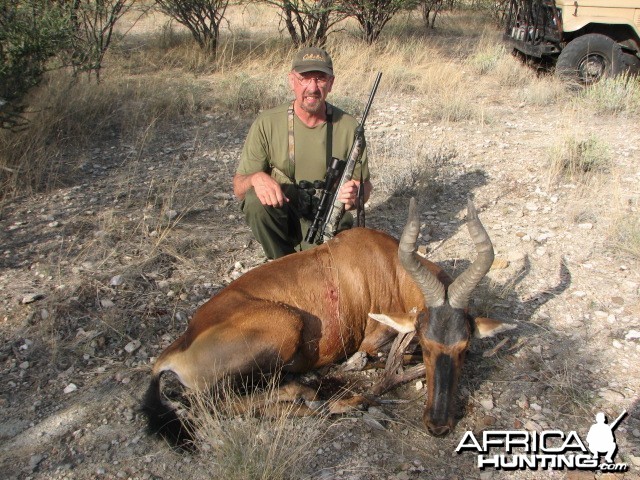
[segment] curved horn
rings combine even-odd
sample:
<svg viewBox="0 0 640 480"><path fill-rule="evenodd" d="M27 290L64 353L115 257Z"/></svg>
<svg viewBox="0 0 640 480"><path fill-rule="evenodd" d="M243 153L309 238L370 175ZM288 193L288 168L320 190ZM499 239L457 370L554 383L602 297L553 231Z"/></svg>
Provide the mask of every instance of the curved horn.
<svg viewBox="0 0 640 480"><path fill-rule="evenodd" d="M440 306L444 303L445 293L444 285L420 262L415 253L415 247L419 231L419 221L416 209L416 203L414 198L410 199L408 218L401 237L398 250L398 256L401 264L418 286L423 294L427 306L432 307Z"/></svg>
<svg viewBox="0 0 640 480"><path fill-rule="evenodd" d="M476 247L477 253L477 257L467 270L460 275L448 288L449 303L452 308L466 308L469 302L469 298L472 292L489 270L494 260L494 253L492 244L488 234L479 219L475 208L471 200L469 200L467 211L467 226L471 237Z"/></svg>

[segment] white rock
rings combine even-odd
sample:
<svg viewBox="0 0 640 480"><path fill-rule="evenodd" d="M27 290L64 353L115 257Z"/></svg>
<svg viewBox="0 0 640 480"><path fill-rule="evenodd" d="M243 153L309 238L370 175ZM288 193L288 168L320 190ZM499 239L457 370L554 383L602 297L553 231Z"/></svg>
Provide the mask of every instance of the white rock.
<svg viewBox="0 0 640 480"><path fill-rule="evenodd" d="M370 415L366 413L361 417L363 422L370 427L376 430L385 431L386 429L381 423Z"/></svg>
<svg viewBox="0 0 640 480"><path fill-rule="evenodd" d="M123 284L124 283L124 279L122 275L117 275L113 277L112 277L110 281L110 285L113 286L118 286Z"/></svg>
<svg viewBox="0 0 640 480"><path fill-rule="evenodd" d="M37 301L45 297L42 293L32 293L34 294L29 294L23 297L22 300L22 304L29 304Z"/></svg>
<svg viewBox="0 0 640 480"><path fill-rule="evenodd" d="M127 353L132 353L141 347L141 342L138 340L134 340L130 342L124 348Z"/></svg>
<svg viewBox="0 0 640 480"><path fill-rule="evenodd" d="M627 340L640 339L640 331L636 330L631 330L625 335L625 339Z"/></svg>
<svg viewBox="0 0 640 480"><path fill-rule="evenodd" d="M482 407L486 410L492 410L494 407L494 403L492 399L490 398L486 398L479 401Z"/></svg>
<svg viewBox="0 0 640 480"><path fill-rule="evenodd" d="M541 243L543 243L547 241L548 239L553 237L553 234L549 233L543 233L536 238L536 242Z"/></svg>
<svg viewBox="0 0 640 480"><path fill-rule="evenodd" d="M79 388L73 383L69 383L65 388L63 392L66 394L68 394L76 391Z"/></svg>
<svg viewBox="0 0 640 480"><path fill-rule="evenodd" d="M101 306L104 308L111 308L115 306L114 302L112 300L108 299L102 299L100 302Z"/></svg>

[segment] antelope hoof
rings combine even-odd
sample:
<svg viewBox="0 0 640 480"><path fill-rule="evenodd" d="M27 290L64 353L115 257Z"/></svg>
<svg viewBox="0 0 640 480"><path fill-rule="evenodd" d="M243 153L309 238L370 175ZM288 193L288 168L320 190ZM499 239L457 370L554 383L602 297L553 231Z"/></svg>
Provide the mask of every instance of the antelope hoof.
<svg viewBox="0 0 640 480"><path fill-rule="evenodd" d="M362 371L367 363L367 353L363 351L359 351L354 354L341 366L340 370L345 372L348 371Z"/></svg>

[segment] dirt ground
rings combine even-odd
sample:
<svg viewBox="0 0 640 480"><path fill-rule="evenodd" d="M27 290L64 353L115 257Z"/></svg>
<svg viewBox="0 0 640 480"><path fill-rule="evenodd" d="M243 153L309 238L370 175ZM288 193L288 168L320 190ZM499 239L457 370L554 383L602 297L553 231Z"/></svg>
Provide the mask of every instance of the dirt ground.
<svg viewBox="0 0 640 480"><path fill-rule="evenodd" d="M636 257L614 247L614 214L637 216L640 191L640 131L636 117L606 115L570 108L532 106L518 100L519 90L496 87L478 100L487 121L429 122L411 100L386 91L378 95L367 131L372 157L373 181L376 187L367 215L368 226L399 236L410 195L417 196L423 224L422 241L428 257L456 275L474 255L464 224L466 198L472 195L500 260L474 295L473 312L517 324L517 328L495 339L476 342L469 353L460 386L461 419L452 434L438 440L427 435L420 422L425 388L411 383L384 396L409 402L384 404L381 422L371 422L372 411L338 417L307 463L308 478L341 479L640 478L640 377L638 370L640 351L640 274ZM252 119L211 111L158 132L143 150L114 139L82 152L83 161L64 179L68 186L5 203L0 214L0 473L4 479L142 479L215 478L207 452L182 456L147 434L138 408L154 358L183 331L195 308L245 271L265 261L240 214L230 186L242 143ZM629 465L627 474L556 471L513 471L479 470L473 452L454 452L466 431L501 430L575 430L583 440L599 411L614 419L625 409L628 413L614 432L619 451L615 461ZM587 188L570 180L549 184L549 151L568 134L581 138L596 136L607 143L613 164L606 180ZM403 169L384 162L418 153L409 179L402 180ZM358 387L366 391L376 373L352 373Z"/></svg>

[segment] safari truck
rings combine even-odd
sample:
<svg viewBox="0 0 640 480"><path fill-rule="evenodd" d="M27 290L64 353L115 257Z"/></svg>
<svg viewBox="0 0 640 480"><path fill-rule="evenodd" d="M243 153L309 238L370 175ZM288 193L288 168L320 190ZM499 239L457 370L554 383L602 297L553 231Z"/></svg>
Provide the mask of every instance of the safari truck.
<svg viewBox="0 0 640 480"><path fill-rule="evenodd" d="M556 73L561 76L578 82L584 85L594 84L603 78L616 75L629 69L638 70L640 66L640 0L510 0L506 17L506 26L504 38L514 49L528 57L534 57L555 64Z"/></svg>

